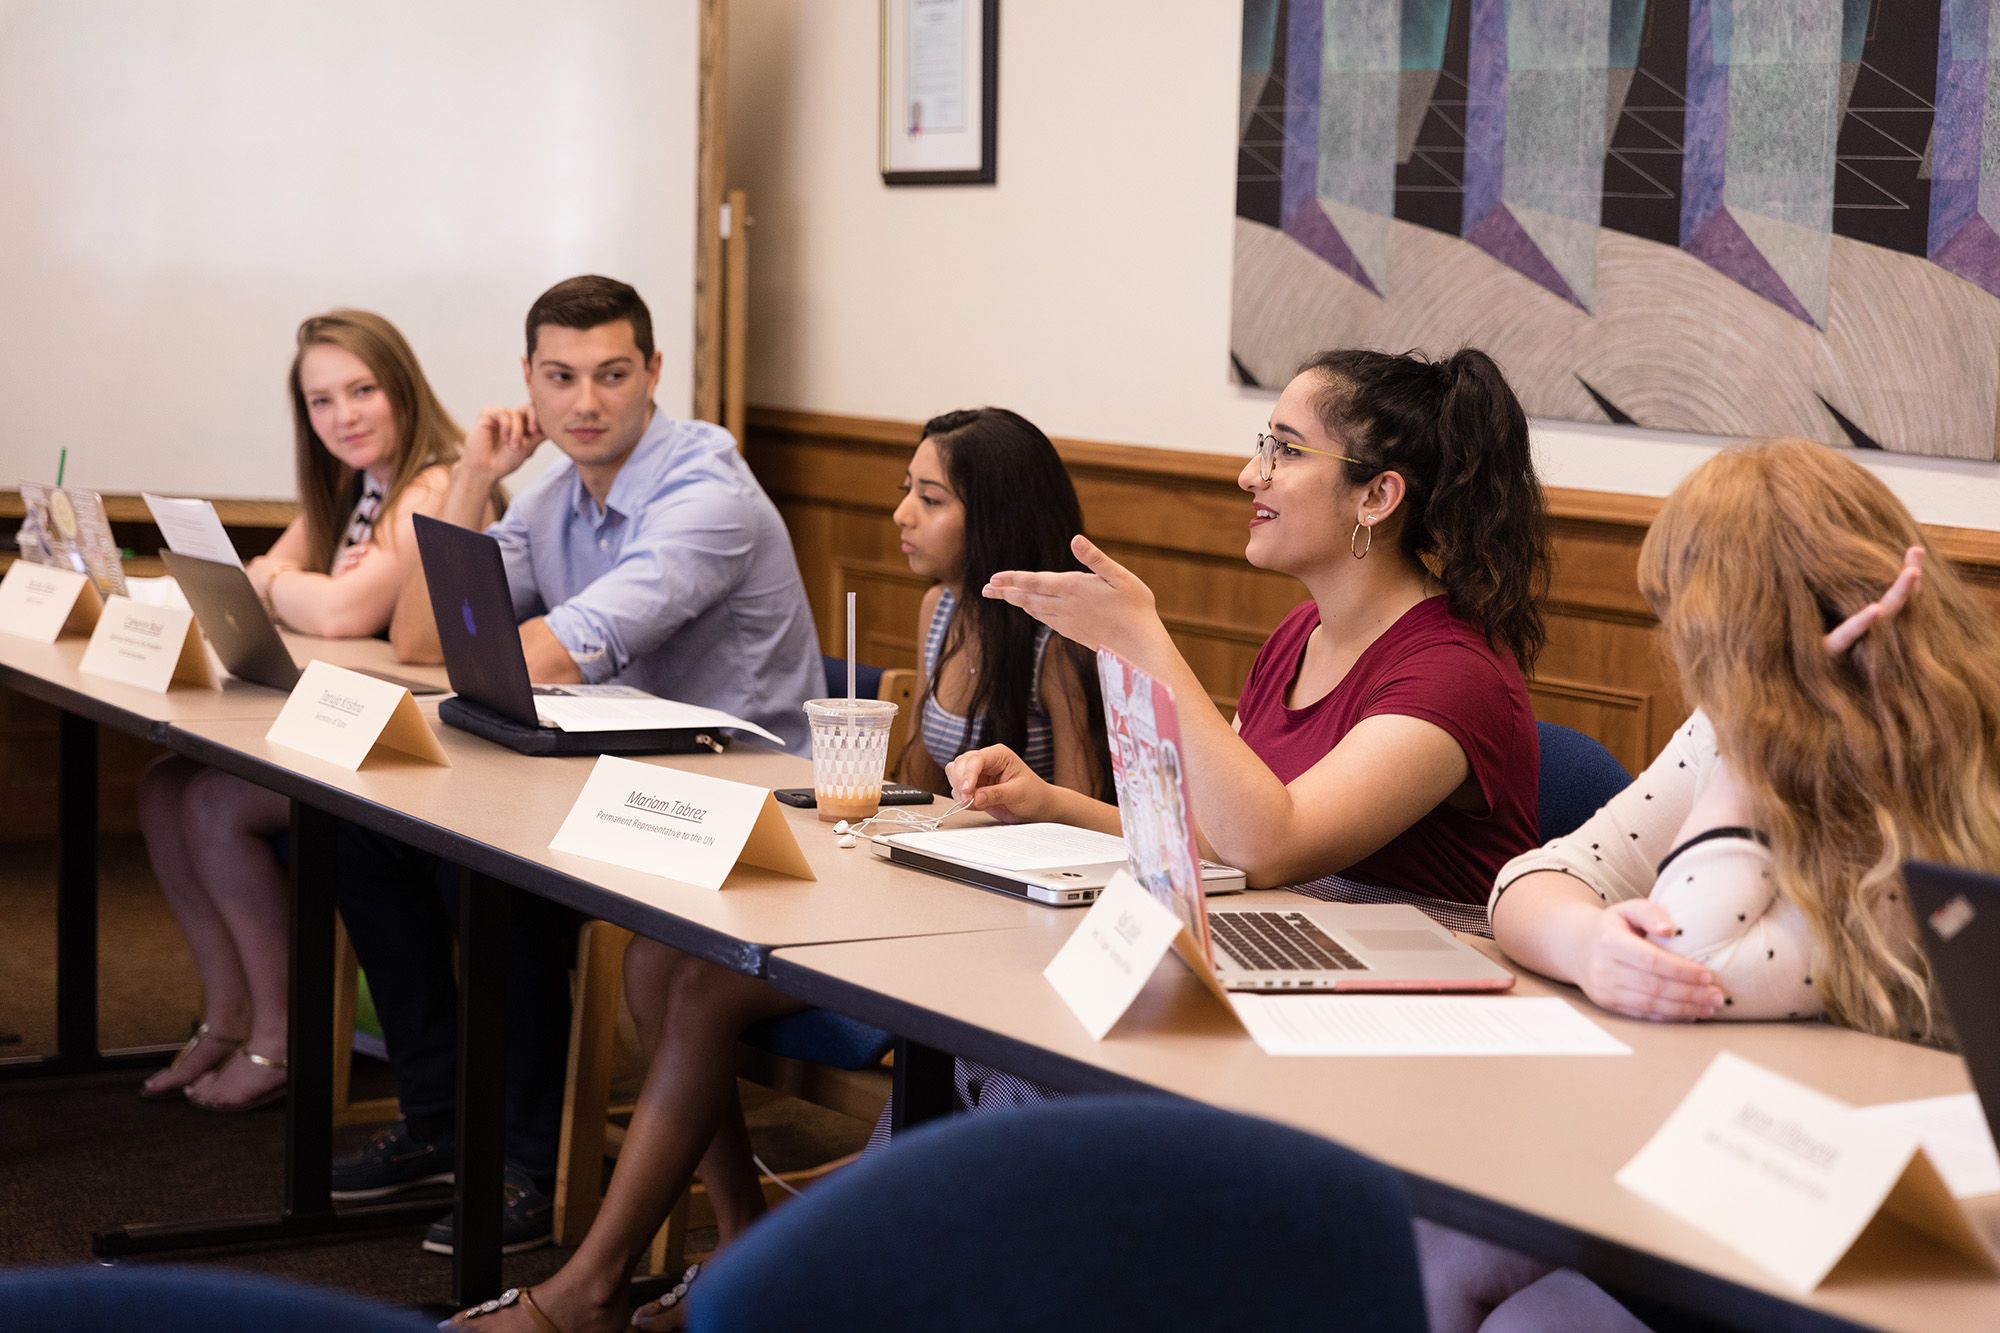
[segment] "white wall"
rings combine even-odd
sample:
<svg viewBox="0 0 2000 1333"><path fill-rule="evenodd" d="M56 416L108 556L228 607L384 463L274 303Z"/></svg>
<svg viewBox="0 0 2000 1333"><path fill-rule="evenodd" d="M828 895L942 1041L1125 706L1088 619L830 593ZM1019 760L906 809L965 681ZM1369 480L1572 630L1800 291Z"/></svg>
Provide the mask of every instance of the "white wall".
<svg viewBox="0 0 2000 1333"><path fill-rule="evenodd" d="M293 0L0 0L0 403L0 488L26 476L52 480L59 447L69 446L68 482L107 491L262 497L293 496L292 430L284 383L299 320L336 304L374 308L402 328L448 408L466 425L485 403L521 401L522 320L536 293L575 272L603 271L635 283L651 305L666 366L659 401L680 413L691 405L698 26L697 0L580 0L554 7L531 0L349 0L335 5Z"/></svg>
<svg viewBox="0 0 2000 1333"><path fill-rule="evenodd" d="M1058 436L1221 452L1247 450L1272 397L1228 382L1232 225L1241 4L1223 0L1002 0L997 187L886 188L877 171L878 0L739 0L730 11L729 156L731 183L748 190L752 248L749 399L757 404L916 420L951 407L991 401L1015 407ZM1660 495L1717 447L1712 439L1538 422L1535 445L1549 485ZM1926 522L2000 529L2000 465L1871 455L1867 460Z"/></svg>

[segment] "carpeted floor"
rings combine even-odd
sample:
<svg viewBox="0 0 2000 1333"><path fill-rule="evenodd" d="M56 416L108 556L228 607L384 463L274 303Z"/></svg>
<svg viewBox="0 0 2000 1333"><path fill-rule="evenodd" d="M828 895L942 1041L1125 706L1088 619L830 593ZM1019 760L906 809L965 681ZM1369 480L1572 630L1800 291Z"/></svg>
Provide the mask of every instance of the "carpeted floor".
<svg viewBox="0 0 2000 1333"><path fill-rule="evenodd" d="M135 1093L142 1074L122 1073L0 1083L0 1265L88 1262L91 1233L128 1222L169 1222L277 1210L284 1122L276 1109L235 1117L203 1112L183 1102L144 1103ZM118 838L100 849L100 1029L106 1048L183 1040L198 1016L200 999L191 960L161 898L137 838ZM53 844L0 845L0 1057L47 1053L54 1041ZM405 1304L438 1305L448 1297L449 1260L421 1252L416 1230L203 1259L318 1282ZM759 1154L778 1171L806 1166L856 1151L865 1141L869 1126L825 1110L746 1087L745 1100ZM509 1283L537 1281L560 1265L567 1252L551 1248L507 1260ZM391 1093L386 1068L365 1059L357 1063L357 1096ZM692 1253L712 1247L713 1235L692 1235ZM367 1129L343 1130L342 1145L366 1138ZM440 1213L449 1210L448 1196L439 1190Z"/></svg>

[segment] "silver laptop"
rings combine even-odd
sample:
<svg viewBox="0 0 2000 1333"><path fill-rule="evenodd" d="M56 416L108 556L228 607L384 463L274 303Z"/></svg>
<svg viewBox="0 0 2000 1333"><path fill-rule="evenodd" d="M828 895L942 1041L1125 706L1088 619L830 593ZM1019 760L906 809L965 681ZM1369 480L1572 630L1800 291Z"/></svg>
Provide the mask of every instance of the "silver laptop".
<svg viewBox="0 0 2000 1333"><path fill-rule="evenodd" d="M181 555L167 549L160 554L225 668L235 677L289 693L303 674L241 566ZM418 695L444 693L439 686L364 668L353 669L402 687Z"/></svg>
<svg viewBox="0 0 2000 1333"><path fill-rule="evenodd" d="M1098 657L1123 826L1132 849L1134 876L1186 923L1221 984L1228 990L1266 992L1386 991L1496 991L1512 988L1514 976L1413 907L1401 905L1324 904L1298 896L1296 905L1208 907L1204 877L1192 868L1198 862L1192 810L1182 762L1177 713L1171 691L1106 649Z"/></svg>
<svg viewBox="0 0 2000 1333"><path fill-rule="evenodd" d="M878 857L972 885L1051 906L1072 907L1093 903L1114 874L1128 867L1128 850L1122 838L1061 824L990 825L971 828L886 834L875 837L870 845ZM1199 868L1207 894L1242 892L1246 883L1242 871L1203 860Z"/></svg>

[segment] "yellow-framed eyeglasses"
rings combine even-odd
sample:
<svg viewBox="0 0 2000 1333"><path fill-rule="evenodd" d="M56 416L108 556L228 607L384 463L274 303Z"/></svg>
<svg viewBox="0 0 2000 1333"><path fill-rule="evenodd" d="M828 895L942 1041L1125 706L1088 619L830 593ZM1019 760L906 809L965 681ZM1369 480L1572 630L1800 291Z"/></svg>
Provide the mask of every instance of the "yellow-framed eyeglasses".
<svg viewBox="0 0 2000 1333"><path fill-rule="evenodd" d="M1370 465L1364 461L1344 454L1302 445L1291 441L1281 440L1267 433L1258 433L1254 456L1257 462L1260 481L1269 482L1274 474L1281 450L1285 450L1328 457L1365 467Z"/></svg>

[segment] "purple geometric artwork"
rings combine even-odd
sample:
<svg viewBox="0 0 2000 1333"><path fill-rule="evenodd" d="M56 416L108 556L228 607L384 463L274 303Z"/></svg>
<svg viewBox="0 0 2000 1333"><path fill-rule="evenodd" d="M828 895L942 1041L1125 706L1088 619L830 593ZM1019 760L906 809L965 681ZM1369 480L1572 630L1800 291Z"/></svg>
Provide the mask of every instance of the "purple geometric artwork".
<svg viewBox="0 0 2000 1333"><path fill-rule="evenodd" d="M1476 344L1496 356L1531 416L1746 437L1796 435L1859 448L2000 461L2000 0L1243 0L1230 365L1243 383L1277 385L1317 349L1345 345L1436 350Z"/></svg>
<svg viewBox="0 0 2000 1333"><path fill-rule="evenodd" d="M1990 0L1959 0L1943 5L1938 57L1938 90L1931 161L1931 199L1929 257L1934 263L2000 296L2000 238L1990 220L2000 185L1990 164L1995 133L1989 103L1991 86L2000 72L1989 58L1993 17Z"/></svg>

